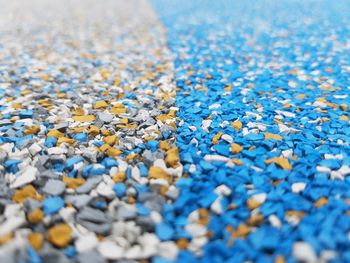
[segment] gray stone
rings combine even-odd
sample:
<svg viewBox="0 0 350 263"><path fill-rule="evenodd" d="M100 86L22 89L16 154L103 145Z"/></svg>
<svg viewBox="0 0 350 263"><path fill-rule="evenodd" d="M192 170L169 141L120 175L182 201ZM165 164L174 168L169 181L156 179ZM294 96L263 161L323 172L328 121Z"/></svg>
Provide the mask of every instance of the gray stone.
<svg viewBox="0 0 350 263"><path fill-rule="evenodd" d="M79 209L87 205L92 199L93 198L89 195L84 194L80 195L66 195L65 197L65 201L66 203L70 203L74 206Z"/></svg>
<svg viewBox="0 0 350 263"><path fill-rule="evenodd" d="M77 193L81 194L90 192L91 190L95 188L95 187L102 179L102 177L100 176L96 176L88 179L83 185L79 186L76 190Z"/></svg>
<svg viewBox="0 0 350 263"><path fill-rule="evenodd" d="M66 187L64 182L63 182L59 180L49 179L46 183L42 190L45 193L49 195L58 195L62 194L65 190Z"/></svg>
<svg viewBox="0 0 350 263"><path fill-rule="evenodd" d="M87 252L79 254L77 258L77 261L80 263L104 263L105 261L103 257L96 251L94 250L92 250Z"/></svg>
<svg viewBox="0 0 350 263"><path fill-rule="evenodd" d="M98 112L98 114L97 115L99 120L104 122L107 123L111 122L113 120L114 116L112 114L105 112Z"/></svg>

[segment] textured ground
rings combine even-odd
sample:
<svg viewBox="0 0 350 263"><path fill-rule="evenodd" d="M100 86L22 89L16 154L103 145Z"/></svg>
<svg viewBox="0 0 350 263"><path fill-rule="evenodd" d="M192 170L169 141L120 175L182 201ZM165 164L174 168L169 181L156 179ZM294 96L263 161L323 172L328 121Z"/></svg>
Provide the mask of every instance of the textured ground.
<svg viewBox="0 0 350 263"><path fill-rule="evenodd" d="M137 0L119 1L75 0L1 1L0 15L0 262L7 262L249 262L350 262L350 185L348 177L350 173L349 84L350 70L349 49L350 1L261 0L233 1Z"/></svg>

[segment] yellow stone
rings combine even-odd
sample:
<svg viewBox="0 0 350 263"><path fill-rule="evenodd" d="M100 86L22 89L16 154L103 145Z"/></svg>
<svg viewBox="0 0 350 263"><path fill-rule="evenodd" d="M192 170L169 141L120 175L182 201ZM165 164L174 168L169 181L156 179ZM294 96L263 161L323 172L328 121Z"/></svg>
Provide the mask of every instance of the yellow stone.
<svg viewBox="0 0 350 263"><path fill-rule="evenodd" d="M242 151L243 149L243 147L241 145L234 143L232 145L231 143L230 150L231 148L231 153L236 154Z"/></svg>
<svg viewBox="0 0 350 263"><path fill-rule="evenodd" d="M57 130L53 129L49 130L49 131L46 136L49 137L53 137L57 138L64 137L64 134L61 132Z"/></svg>
<svg viewBox="0 0 350 263"><path fill-rule="evenodd" d="M20 94L24 96L29 94L32 92L29 90L23 90L19 93L22 93Z"/></svg>
<svg viewBox="0 0 350 263"><path fill-rule="evenodd" d="M93 136L95 136L99 134L100 133L100 129L96 126L94 125L90 125L88 129L88 133L92 135Z"/></svg>
<svg viewBox="0 0 350 263"><path fill-rule="evenodd" d="M128 124L129 120L128 118L120 118L119 121L124 124Z"/></svg>
<svg viewBox="0 0 350 263"><path fill-rule="evenodd" d="M233 158L231 159L233 163L239 166L242 165L243 162L239 159L235 158Z"/></svg>
<svg viewBox="0 0 350 263"><path fill-rule="evenodd" d="M42 234L41 233L33 232L29 234L27 238L28 238L28 240L31 245L36 251L40 251L42 247L44 240L44 238Z"/></svg>
<svg viewBox="0 0 350 263"><path fill-rule="evenodd" d="M340 104L339 108L340 107L343 111L348 111L348 105L346 104Z"/></svg>
<svg viewBox="0 0 350 263"><path fill-rule="evenodd" d="M265 140L271 139L276 140L281 140L284 138L280 135L267 132L264 133Z"/></svg>
<svg viewBox="0 0 350 263"><path fill-rule="evenodd" d="M160 141L159 144L159 148L165 151L169 150L171 146L170 145L168 141L162 140L164 141Z"/></svg>
<svg viewBox="0 0 350 263"><path fill-rule="evenodd" d="M99 147L99 150L102 152L106 152L109 148L110 150L111 146L107 144L103 144L103 145Z"/></svg>
<svg viewBox="0 0 350 263"><path fill-rule="evenodd" d="M253 226L258 226L262 224L264 219L264 216L261 214L255 214L257 215L252 215L248 220L248 222L247 220L248 225Z"/></svg>
<svg viewBox="0 0 350 263"><path fill-rule="evenodd" d="M234 121L231 125L235 130L240 130L242 127L242 122L238 120Z"/></svg>
<svg viewBox="0 0 350 263"><path fill-rule="evenodd" d="M12 108L18 110L18 109L22 109L23 107L23 105L19 103L13 103L12 106Z"/></svg>
<svg viewBox="0 0 350 263"><path fill-rule="evenodd" d="M57 247L62 248L66 247L71 241L72 239L72 231L70 227L66 224L59 224L53 227L48 230L48 241L50 242Z"/></svg>
<svg viewBox="0 0 350 263"><path fill-rule="evenodd" d="M113 181L117 183L119 182L123 182L124 181L126 177L125 172L119 172L113 176Z"/></svg>
<svg viewBox="0 0 350 263"><path fill-rule="evenodd" d="M184 238L181 238L176 241L176 245L178 248L183 250L187 248L189 244L189 241L188 240Z"/></svg>
<svg viewBox="0 0 350 263"><path fill-rule="evenodd" d="M125 125L123 124L119 124L121 125L116 125L117 128L124 129L135 129L137 128L137 124L129 124Z"/></svg>
<svg viewBox="0 0 350 263"><path fill-rule="evenodd" d="M31 198L40 201L42 200L42 196L41 195L37 193L36 189L31 185L27 185L19 190L17 190L13 196L12 200L17 203L21 203L25 201L27 198Z"/></svg>
<svg viewBox="0 0 350 263"><path fill-rule="evenodd" d="M71 128L72 131L77 133L81 133L85 131L86 129L87 128L83 126L81 127L75 127Z"/></svg>
<svg viewBox="0 0 350 263"><path fill-rule="evenodd" d="M317 200L314 204L314 206L318 208L327 204L328 203L328 199L325 197L321 197L321 198Z"/></svg>
<svg viewBox="0 0 350 263"><path fill-rule="evenodd" d="M133 160L135 160L139 155L134 153L130 153L125 159L125 161L128 161L126 162Z"/></svg>
<svg viewBox="0 0 350 263"><path fill-rule="evenodd" d="M60 137L57 142L57 144L67 143L68 144L74 144L75 140L67 137Z"/></svg>
<svg viewBox="0 0 350 263"><path fill-rule="evenodd" d="M286 261L284 257L285 256L279 255L278 254L275 258L274 263L285 263Z"/></svg>
<svg viewBox="0 0 350 263"><path fill-rule="evenodd" d="M96 119L94 115L83 115L81 116L74 116L72 117L74 121L85 122L90 122L95 120Z"/></svg>
<svg viewBox="0 0 350 263"><path fill-rule="evenodd" d="M40 126L34 125L30 127L29 127L24 130L24 134L26 135L31 134L35 134L39 132L40 130Z"/></svg>
<svg viewBox="0 0 350 263"><path fill-rule="evenodd" d="M213 138L212 140L212 144L218 144L220 139L223 134L222 132L218 132Z"/></svg>
<svg viewBox="0 0 350 263"><path fill-rule="evenodd" d="M257 208L260 207L261 203L253 199L248 199L246 202L248 208L252 210Z"/></svg>
<svg viewBox="0 0 350 263"><path fill-rule="evenodd" d="M299 94L295 97L298 99L303 99L307 96L304 94Z"/></svg>
<svg viewBox="0 0 350 263"><path fill-rule="evenodd" d="M103 79L106 80L108 79L111 74L110 73L107 69L100 69L100 73Z"/></svg>
<svg viewBox="0 0 350 263"><path fill-rule="evenodd" d="M0 236L0 246L5 244L13 239L13 237L12 233L9 233L3 236Z"/></svg>
<svg viewBox="0 0 350 263"><path fill-rule="evenodd" d="M148 177L150 179L164 179L170 182L171 178L169 174L161 168L160 167L152 166L151 168L150 166Z"/></svg>
<svg viewBox="0 0 350 263"><path fill-rule="evenodd" d="M279 157L274 157L274 158L266 160L265 163L269 165L269 164L274 163L281 167L282 169L287 170L291 170L292 168L291 164L290 164L288 159L287 158Z"/></svg>
<svg viewBox="0 0 350 263"><path fill-rule="evenodd" d="M84 184L85 182L86 181L82 178L71 178L67 176L63 176L63 181L66 185L68 188L75 189L80 186Z"/></svg>
<svg viewBox="0 0 350 263"><path fill-rule="evenodd" d="M27 216L28 221L33 224L37 224L41 222L42 221L44 217L44 213L43 212L40 208L36 208L36 209L29 213Z"/></svg>
<svg viewBox="0 0 350 263"><path fill-rule="evenodd" d="M153 140L157 138L154 136L147 136L143 138L145 141Z"/></svg>
<svg viewBox="0 0 350 263"><path fill-rule="evenodd" d="M114 148L109 148L106 152L107 155L114 157L120 156L122 153L122 151L118 149Z"/></svg>
<svg viewBox="0 0 350 263"><path fill-rule="evenodd" d="M72 113L73 114L77 116L81 116L85 114L85 112L83 108L78 107L78 108L75 109L71 111Z"/></svg>
<svg viewBox="0 0 350 263"><path fill-rule="evenodd" d="M103 138L103 141L107 144L111 146L113 146L117 141L117 136L115 135L109 135L111 136L107 136Z"/></svg>
<svg viewBox="0 0 350 263"><path fill-rule="evenodd" d="M162 123L166 123L167 120L170 120L174 118L174 117L169 114L163 114L158 116L157 115L156 119L161 121Z"/></svg>
<svg viewBox="0 0 350 263"><path fill-rule="evenodd" d="M109 106L108 105L106 102L107 101L102 100L97 102L96 102L94 106L95 109L104 109Z"/></svg>
<svg viewBox="0 0 350 263"><path fill-rule="evenodd" d="M301 218L305 216L305 212L301 211L291 210L287 210L289 211L286 211L285 215L288 217L294 217Z"/></svg>
<svg viewBox="0 0 350 263"><path fill-rule="evenodd" d="M349 120L348 116L344 115L343 115L339 117L341 119L339 120L348 121Z"/></svg>
<svg viewBox="0 0 350 263"><path fill-rule="evenodd" d="M106 130L102 130L101 133L103 136L109 136L110 134L109 130L105 129Z"/></svg>
<svg viewBox="0 0 350 263"><path fill-rule="evenodd" d="M178 149L179 148L175 147L166 152L166 156L165 161L167 165L174 168L178 166L179 160L179 154Z"/></svg>
<svg viewBox="0 0 350 263"><path fill-rule="evenodd" d="M117 103L119 104L115 104L110 110L109 108L109 112L117 115L120 114L126 113L126 109L124 105L125 104Z"/></svg>

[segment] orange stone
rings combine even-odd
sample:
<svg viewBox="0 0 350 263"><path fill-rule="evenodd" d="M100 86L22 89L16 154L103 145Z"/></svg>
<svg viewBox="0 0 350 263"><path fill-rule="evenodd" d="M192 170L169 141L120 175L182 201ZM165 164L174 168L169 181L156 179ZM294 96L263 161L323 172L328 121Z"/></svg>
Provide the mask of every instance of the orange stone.
<svg viewBox="0 0 350 263"><path fill-rule="evenodd" d="M171 149L170 149L166 152L166 156L165 161L167 165L174 168L178 166L179 160L179 154L178 149L179 148L175 147Z"/></svg>
<svg viewBox="0 0 350 263"><path fill-rule="evenodd" d="M238 120L234 121L231 125L235 130L240 130L242 127L242 122Z"/></svg>
<svg viewBox="0 0 350 263"><path fill-rule="evenodd" d="M27 185L19 190L17 190L13 196L12 200L17 203L21 203L25 201L27 198L31 198L40 201L42 200L42 196L41 195L37 193L36 189L31 185Z"/></svg>
<svg viewBox="0 0 350 263"><path fill-rule="evenodd" d="M67 176L63 176L63 181L66 185L68 188L75 189L86 182L85 181L83 178L71 178Z"/></svg>
<svg viewBox="0 0 350 263"><path fill-rule="evenodd" d="M276 140L281 140L284 138L280 135L267 132L264 133L265 140L271 139Z"/></svg>
<svg viewBox="0 0 350 263"><path fill-rule="evenodd" d="M252 210L257 208L260 207L261 203L253 199L248 199L246 202L248 208Z"/></svg>
<svg viewBox="0 0 350 263"><path fill-rule="evenodd" d="M150 166L148 177L150 179L164 179L170 182L171 178L169 174L166 173L162 168L154 166L152 166L151 168Z"/></svg>
<svg viewBox="0 0 350 263"><path fill-rule="evenodd" d="M36 209L29 213L27 216L28 221L33 224L37 224L41 222L42 221L44 217L44 213L43 212L40 208L36 208Z"/></svg>
<svg viewBox="0 0 350 263"><path fill-rule="evenodd" d="M282 169L287 170L291 170L292 168L291 164L290 164L288 159L287 158L279 157L275 157L271 159L265 161L265 163L269 165L269 164L274 163L281 167Z"/></svg>
<svg viewBox="0 0 350 263"><path fill-rule="evenodd" d="M220 139L223 134L222 132L218 132L213 138L212 140L212 144L218 144Z"/></svg>
<svg viewBox="0 0 350 263"><path fill-rule="evenodd" d="M81 116L74 116L72 117L74 121L83 122L90 122L95 120L97 118L93 115L83 115Z"/></svg>
<svg viewBox="0 0 350 263"><path fill-rule="evenodd" d="M66 247L71 241L72 239L72 231L70 227L66 224L59 224L53 227L48 230L48 241L57 247L62 248Z"/></svg>
<svg viewBox="0 0 350 263"><path fill-rule="evenodd" d="M231 148L231 153L236 154L242 151L243 149L243 147L241 145L234 143L232 145L231 143L230 150Z"/></svg>
<svg viewBox="0 0 350 263"><path fill-rule="evenodd" d="M118 182L122 182L124 181L126 177L125 172L120 172L116 174L113 176L113 181L117 183Z"/></svg>
<svg viewBox="0 0 350 263"><path fill-rule="evenodd" d="M314 204L314 206L318 208L327 204L328 203L328 199L325 197L321 197L321 198L317 200Z"/></svg>
<svg viewBox="0 0 350 263"><path fill-rule="evenodd" d="M28 238L28 240L31 245L36 251L40 251L40 250L42 247L44 240L44 238L42 234L40 233L32 232L34 233L30 233L27 238Z"/></svg>
<svg viewBox="0 0 350 263"><path fill-rule="evenodd" d="M29 127L26 129L25 129L23 133L26 135L33 134L37 134L40 130L40 126L36 125L32 125L34 126Z"/></svg>

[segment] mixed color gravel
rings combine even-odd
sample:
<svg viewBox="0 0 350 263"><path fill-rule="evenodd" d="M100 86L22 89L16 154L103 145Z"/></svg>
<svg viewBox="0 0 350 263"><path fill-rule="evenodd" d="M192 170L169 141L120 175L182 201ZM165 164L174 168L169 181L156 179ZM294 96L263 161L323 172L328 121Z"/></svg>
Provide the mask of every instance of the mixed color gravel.
<svg viewBox="0 0 350 263"><path fill-rule="evenodd" d="M158 263L181 262L350 262L350 125L349 116L350 96L350 2L345 0L331 1L321 0L197 1L175 0L72 0L0 1L0 262L126 262L149 262Z"/></svg>

